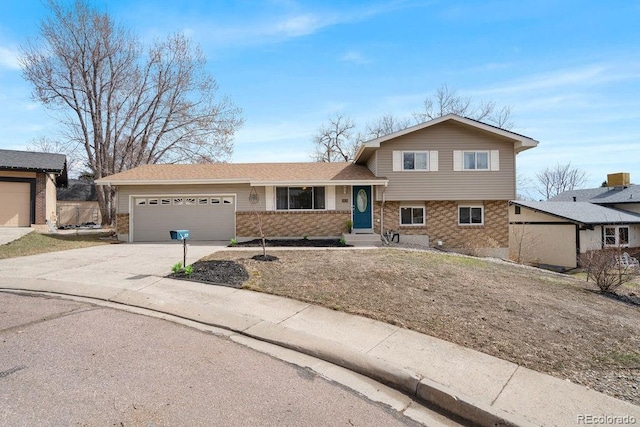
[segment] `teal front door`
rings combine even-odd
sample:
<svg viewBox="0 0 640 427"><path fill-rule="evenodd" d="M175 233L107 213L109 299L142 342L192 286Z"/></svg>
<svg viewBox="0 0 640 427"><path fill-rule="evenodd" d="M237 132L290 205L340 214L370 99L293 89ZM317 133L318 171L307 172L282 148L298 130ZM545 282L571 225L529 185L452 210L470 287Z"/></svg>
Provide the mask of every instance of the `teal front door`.
<svg viewBox="0 0 640 427"><path fill-rule="evenodd" d="M359 229L372 229L372 219L371 186L353 186L353 228L356 232Z"/></svg>

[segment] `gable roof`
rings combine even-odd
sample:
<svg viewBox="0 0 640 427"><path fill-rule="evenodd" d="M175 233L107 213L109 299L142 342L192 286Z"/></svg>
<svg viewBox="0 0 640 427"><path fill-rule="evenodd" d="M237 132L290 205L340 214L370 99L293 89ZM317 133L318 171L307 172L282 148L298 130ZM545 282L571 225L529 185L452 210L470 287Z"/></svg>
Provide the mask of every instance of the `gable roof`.
<svg viewBox="0 0 640 427"><path fill-rule="evenodd" d="M448 114L437 118L375 139L363 143L360 147L355 157L355 162L366 160L375 149L379 148L382 143L399 137L404 135L431 127L447 121L452 121L503 137L513 140L515 152L517 153L537 146L539 142L529 137L472 119L454 114Z"/></svg>
<svg viewBox="0 0 640 427"><path fill-rule="evenodd" d="M386 185L388 181L384 178L376 177L368 168L348 162L335 162L323 163L305 162L303 163L227 163L205 164L163 164L145 165L96 180L96 184L103 185L142 185L157 184L162 185L185 184L213 184L248 183L255 186L281 185L350 185L355 182L372 185Z"/></svg>
<svg viewBox="0 0 640 427"><path fill-rule="evenodd" d="M58 176L57 185L67 185L67 179L66 156L63 154L8 150L0 150L0 170L26 171L37 172L52 173Z"/></svg>
<svg viewBox="0 0 640 427"><path fill-rule="evenodd" d="M605 207L588 202L546 201L512 201L511 204L531 209L535 211L542 212L580 224L585 225L622 224L640 223L640 215L626 211Z"/></svg>
<svg viewBox="0 0 640 427"><path fill-rule="evenodd" d="M575 196L576 201L587 201L596 204L613 204L636 203L640 203L640 185L631 185L624 187L603 187L588 189L565 191L549 200L554 202L563 201L572 201Z"/></svg>

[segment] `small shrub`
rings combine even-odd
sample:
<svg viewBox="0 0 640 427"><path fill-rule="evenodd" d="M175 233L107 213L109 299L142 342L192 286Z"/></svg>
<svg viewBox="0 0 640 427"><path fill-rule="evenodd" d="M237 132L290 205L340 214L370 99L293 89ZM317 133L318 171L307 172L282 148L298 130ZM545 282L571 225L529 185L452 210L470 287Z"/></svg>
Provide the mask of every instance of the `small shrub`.
<svg viewBox="0 0 640 427"><path fill-rule="evenodd" d="M237 246L237 242L238 243L236 238L232 238L230 241L230 245L233 247Z"/></svg>
<svg viewBox="0 0 640 427"><path fill-rule="evenodd" d="M303 235L303 240L308 240L308 235L304 234L306 235Z"/></svg>
<svg viewBox="0 0 640 427"><path fill-rule="evenodd" d="M184 268L184 273L188 276L190 276L193 272L193 265L189 265Z"/></svg>
<svg viewBox="0 0 640 427"><path fill-rule="evenodd" d="M346 246L346 240L343 238L342 237L339 241L339 245L342 246Z"/></svg>
<svg viewBox="0 0 640 427"><path fill-rule="evenodd" d="M350 233L351 233L353 225L352 219L351 221L350 219L345 221L345 227L347 232Z"/></svg>
<svg viewBox="0 0 640 427"><path fill-rule="evenodd" d="M176 274L182 271L183 268L182 263L183 262L178 262L172 266L172 271L175 275Z"/></svg>
<svg viewBox="0 0 640 427"><path fill-rule="evenodd" d="M640 271L637 267L623 266L617 262L616 257L620 256L622 251L618 248L590 251L580 255L579 262L581 267L584 268L587 275L587 281L592 280L603 293L615 293L620 286L633 280L640 275Z"/></svg>

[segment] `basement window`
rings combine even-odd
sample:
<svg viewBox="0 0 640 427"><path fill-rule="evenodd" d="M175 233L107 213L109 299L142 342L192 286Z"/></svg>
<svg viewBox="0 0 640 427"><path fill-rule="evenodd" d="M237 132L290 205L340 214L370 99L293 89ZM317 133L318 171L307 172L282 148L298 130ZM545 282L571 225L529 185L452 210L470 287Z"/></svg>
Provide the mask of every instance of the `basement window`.
<svg viewBox="0 0 640 427"><path fill-rule="evenodd" d="M419 226L424 225L425 213L424 215L425 207L400 207L400 225L415 225Z"/></svg>
<svg viewBox="0 0 640 427"><path fill-rule="evenodd" d="M483 225L484 221L484 210L482 206L459 206L459 225Z"/></svg>

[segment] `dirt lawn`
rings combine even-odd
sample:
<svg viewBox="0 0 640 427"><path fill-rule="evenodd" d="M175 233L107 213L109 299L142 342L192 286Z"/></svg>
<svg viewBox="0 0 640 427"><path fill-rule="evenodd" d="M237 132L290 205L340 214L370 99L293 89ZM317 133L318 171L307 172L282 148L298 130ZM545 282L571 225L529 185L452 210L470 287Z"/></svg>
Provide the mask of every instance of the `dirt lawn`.
<svg viewBox="0 0 640 427"><path fill-rule="evenodd" d="M243 286L248 289L280 295L371 318L427 334L511 361L532 369L585 385L612 396L640 405L640 306L595 294L593 286L584 281L539 270L475 258L396 249L363 250L267 251L271 255L279 256L279 261L263 262L252 260L253 252L228 251L216 253L204 260L234 260L246 267L250 278Z"/></svg>

